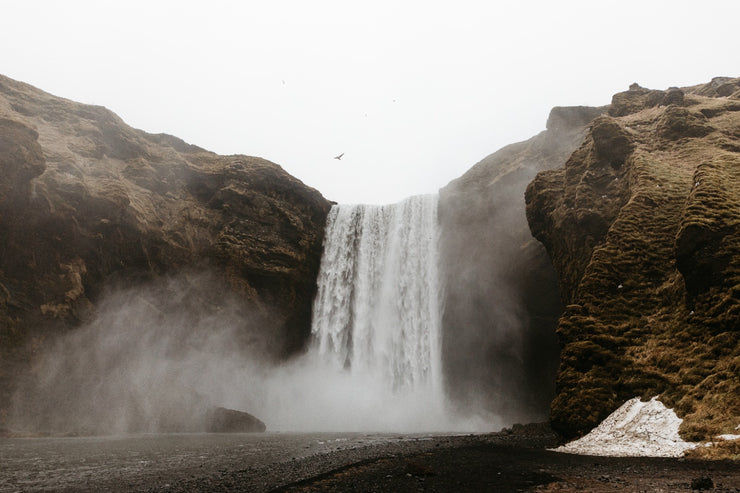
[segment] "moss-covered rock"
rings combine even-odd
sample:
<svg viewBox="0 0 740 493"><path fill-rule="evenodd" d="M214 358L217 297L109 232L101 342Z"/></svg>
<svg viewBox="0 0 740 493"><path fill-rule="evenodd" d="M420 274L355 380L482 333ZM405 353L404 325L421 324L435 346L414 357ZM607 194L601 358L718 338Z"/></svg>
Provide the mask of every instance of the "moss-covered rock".
<svg viewBox="0 0 740 493"><path fill-rule="evenodd" d="M660 137L670 140L675 140L683 138L693 138L705 136L713 131L711 125L707 124L705 115L701 111L693 112L683 108L673 106L665 109L662 114L657 123L657 132Z"/></svg>
<svg viewBox="0 0 740 493"><path fill-rule="evenodd" d="M647 108L651 108L662 104L666 98L667 93L663 91L646 89L635 83L630 86L628 91L615 94L612 99L608 112L610 116L618 117L633 114L643 110Z"/></svg>
<svg viewBox="0 0 740 493"><path fill-rule="evenodd" d="M310 331L311 308L322 245L324 226L330 202L271 162L248 156L219 156L171 136L150 134L131 128L105 108L85 105L59 98L22 83L0 76L0 289L0 427L13 376L55 335L80 325L111 286L129 286L185 270L213 272L224 298L233 295L249 306L272 342L264 351L277 358L300 350Z"/></svg>
<svg viewBox="0 0 740 493"><path fill-rule="evenodd" d="M527 215L534 236L544 243L559 277L564 302L568 305L557 326L562 350L555 397L551 407L552 425L568 438L590 430L630 397L658 395L684 419L682 433L688 439L704 439L720 433L731 433L740 422L740 379L737 367L740 356L740 134L740 114L732 97L740 80L724 78L707 84L664 93L633 86L628 92L615 95L608 117L595 120L582 146L573 153L563 168L541 173L526 189Z"/></svg>

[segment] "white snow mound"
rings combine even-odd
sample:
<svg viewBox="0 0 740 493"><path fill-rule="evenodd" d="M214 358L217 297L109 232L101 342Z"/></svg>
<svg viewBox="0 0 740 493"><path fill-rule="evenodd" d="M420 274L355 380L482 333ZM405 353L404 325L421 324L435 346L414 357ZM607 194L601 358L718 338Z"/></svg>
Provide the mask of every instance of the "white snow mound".
<svg viewBox="0 0 740 493"><path fill-rule="evenodd" d="M583 437L559 447L553 450L560 452L587 455L612 456L678 457L688 450L701 445L683 441L677 432L682 421L673 410L666 407L655 397L647 402L641 402L639 398L634 398L628 401L606 418L599 426Z"/></svg>

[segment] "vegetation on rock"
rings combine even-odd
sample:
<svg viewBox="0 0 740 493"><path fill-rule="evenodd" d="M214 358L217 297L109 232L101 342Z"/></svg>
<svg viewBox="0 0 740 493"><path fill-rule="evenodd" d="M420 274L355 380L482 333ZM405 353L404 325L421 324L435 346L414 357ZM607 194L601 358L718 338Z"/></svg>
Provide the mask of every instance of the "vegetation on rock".
<svg viewBox="0 0 740 493"><path fill-rule="evenodd" d="M30 365L33 357L55 336L78 326L88 318L107 290L186 271L206 270L215 276L224 294L216 299L234 296L242 300L272 339L265 351L279 357L299 350L310 332L310 316L329 201L275 165L262 159L245 156L219 156L165 134L153 135L131 128L105 108L80 104L47 94L28 85L0 76L0 329L0 426L15 374Z"/></svg>
<svg viewBox="0 0 740 493"><path fill-rule="evenodd" d="M634 86L614 96L609 108L554 108L544 133L490 155L440 192L442 273L445 277L444 356L450 391L461 402L497 393L500 403L483 403L498 414L533 417L550 402L551 425L567 438L584 434L633 396L657 396L684 419L681 432L685 439L704 440L737 430L740 413L740 79L718 78L705 85L661 91ZM168 135L153 135L131 128L105 108L74 103L0 76L0 425L2 429L14 380L54 338L90 320L107 291L180 273L206 271L224 293L207 288L199 301L218 312L220 300L238 298L271 337L264 350L277 358L299 351L309 334L310 315L329 201L272 163L248 156L219 156ZM523 388L534 390L532 400L512 406L500 395L515 395ZM561 357L555 385L548 381L558 357L551 331L556 325ZM247 334L239 343L260 344Z"/></svg>
<svg viewBox="0 0 740 493"><path fill-rule="evenodd" d="M589 123L606 108L576 107L556 107L551 111L546 130L526 141L510 145L487 157L441 190L439 206L441 233L441 269L445 291L443 322L443 344L445 375L449 393L464 408L466 404L492 412L507 422L545 420L554 391L554 375L557 369L558 351L555 329L562 307L558 294L556 278L543 247L533 239L525 218L524 189L538 172L559 167L582 142Z"/></svg>
<svg viewBox="0 0 740 493"><path fill-rule="evenodd" d="M718 78L706 85L655 92L633 85L629 91L615 95L608 115L595 120L582 146L572 154L563 168L543 172L526 188L527 216L533 235L544 244L558 274L565 311L557 327L561 348L561 361L551 413L553 427L568 438L585 434L629 398L658 396L684 420L680 431L686 440L707 440L721 433L732 433L740 422L740 160L740 79Z"/></svg>

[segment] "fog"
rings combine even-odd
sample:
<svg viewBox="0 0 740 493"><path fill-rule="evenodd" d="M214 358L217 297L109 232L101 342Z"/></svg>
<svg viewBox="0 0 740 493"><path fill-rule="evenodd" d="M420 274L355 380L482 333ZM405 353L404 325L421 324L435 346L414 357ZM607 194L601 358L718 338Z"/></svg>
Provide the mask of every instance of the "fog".
<svg viewBox="0 0 740 493"><path fill-rule="evenodd" d="M276 359L274 347L282 347L279 319L266 308L230 296L214 274L192 272L124 289L110 289L96 304L95 312L81 327L39 345L32 370L17 386L11 428L33 432L98 434L142 432L205 431L207 411L217 406L249 412L265 422L270 431L491 431L519 422L546 421L554 389L558 355L555 327L561 308L555 276L542 246L531 237L524 212L524 190L538 170L560 166L583 138L583 125L600 109L560 109L553 129L495 153L440 192L439 215L418 231L404 220L397 224L390 217L417 217L427 201L404 201L405 207L339 206L347 211L342 242L329 266L342 289L325 297L330 339L345 330L346 323L334 324L338 306L362 293L384 292L388 295L366 300L339 319L355 320L376 312L378 299L386 299L407 310L401 318L384 313L359 325L370 327L379 320L417 319L427 328L441 325L442 398L426 385L406 386L400 391L372 371L356 371L365 359L363 353L327 355L319 350L319 339L307 341L306 352L287 361ZM436 290L423 290L440 271L441 324L418 316L401 287L423 300ZM371 347L386 360L376 334L355 331L339 338L359 352ZM426 241L439 237L439 259L431 263L422 252ZM383 266L378 245L387 241L395 261ZM374 235L359 237L359 218ZM428 343L413 341L408 332L399 338L417 347ZM421 264L434 267L425 275L418 271ZM395 336L394 341L391 353L403 346ZM376 284L394 289L369 289ZM403 236L415 240L398 243ZM359 283L360 274L370 276Z"/></svg>
<svg viewBox="0 0 740 493"><path fill-rule="evenodd" d="M46 344L38 353L31 372L20 381L13 403L10 427L21 432L100 435L151 432L206 431L205 415L215 405L248 412L265 422L269 431L439 431L492 429L500 423L454 419L446 406L432 401L423 389L397 394L370 375L353 374L317 357L312 350L288 362L280 362L264 357L275 336L270 327L262 326L264 318L242 301L229 297L211 275L191 273L108 293L98 305L94 315L86 324Z"/></svg>
<svg viewBox="0 0 740 493"><path fill-rule="evenodd" d="M440 207L441 259L426 259L420 246L436 236L436 199L433 220L411 235L416 226L392 222L394 230L364 239L349 234L329 267L336 282L359 284L334 287L338 292L324 295L328 315L336 316L338 303L355 298L361 292L374 293L367 283L393 287L415 280L405 288L423 299L444 292L441 326L442 396L435 380L400 388L383 377L390 369L360 363L389 357L384 351L396 352L404 344L415 347L428 343L413 340L409 333L384 339L395 341L390 349L377 345L379 334L361 333L380 321L410 319L426 330L441 323L419 317L411 297L397 294L365 300L343 318L350 320L379 311L377 318L357 325L345 339L356 346L351 356L322 353L319 338L307 341L306 352L286 361L274 356L284 337L269 309L230 295L214 274L190 272L122 289L109 288L96 304L95 311L81 327L40 344L30 372L17 384L9 426L17 431L106 435L148 432L206 431L208 411L218 406L248 412L263 420L270 431L388 431L401 432L494 431L518 422L545 421L553 392L558 350L554 329L560 308L555 280L542 247L531 239L524 215L523 190L534 172L532 168L505 175L489 194L472 191L463 184L445 189ZM363 215L369 232L381 233L390 217L415 217L432 196L395 205L396 214L373 206ZM378 250L381 237L387 239L394 259L410 257L409 265L343 265L352 256L376 263L385 254ZM381 298L405 311L400 318L377 306ZM441 273L440 287L418 293L438 277L437 267ZM330 319L329 334L347 330ZM431 273L413 272L428 264ZM357 354L371 348L378 355ZM365 211L361 205L347 210ZM408 236L409 244L397 241Z"/></svg>
<svg viewBox="0 0 740 493"><path fill-rule="evenodd" d="M542 131L548 110L557 105L602 105L633 82L655 89L704 83L715 77L737 72L736 25L740 4L731 0L706 0L700 5L690 1L586 0L494 2L481 0L344 2L339 0L259 2L126 1L120 2L35 0L5 3L0 23L0 46L0 68L3 74L72 100L106 106L132 126L154 133L166 132L219 154L243 153L269 159L334 201L382 204L437 190L491 151ZM332 158L344 151L341 162Z"/></svg>
<svg viewBox="0 0 740 493"><path fill-rule="evenodd" d="M441 265L446 293L443 333L444 364L449 394L461 413L479 414L486 410L506 422L540 422L548 420L550 403L555 393L555 380L559 359L558 341L555 330L562 308L556 276L543 246L531 236L525 212L525 189L538 172L562 166L568 157L582 142L586 124L604 109L576 107L552 110L547 130L526 141L508 146L487 157L441 191L440 207L441 239Z"/></svg>

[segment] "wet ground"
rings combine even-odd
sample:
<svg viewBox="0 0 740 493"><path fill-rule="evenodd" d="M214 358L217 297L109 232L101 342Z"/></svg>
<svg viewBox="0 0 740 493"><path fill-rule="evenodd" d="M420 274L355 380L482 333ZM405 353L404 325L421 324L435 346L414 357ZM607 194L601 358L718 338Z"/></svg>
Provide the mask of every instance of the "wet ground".
<svg viewBox="0 0 740 493"><path fill-rule="evenodd" d="M541 491L691 491L692 487L711 482L715 491L740 492L740 463L695 461L680 459L610 458L569 455L548 451L545 447L554 445L554 437L545 433L504 434L462 436L434 435L350 434L345 433L299 434L266 433L225 435L210 434L154 435L94 438L0 438L0 492L29 491L166 491L171 492L216 491L256 492L265 491Z"/></svg>
<svg viewBox="0 0 740 493"><path fill-rule="evenodd" d="M424 435L403 435L328 433L297 434L265 433L261 434L194 434L142 435L115 437L45 438L0 438L0 492L25 491L113 491L166 490L202 480L209 484L231 474L239 474L241 487L246 491L265 491L339 467L358 458L373 457L386 449L398 453L423 449L432 442L432 438Z"/></svg>

